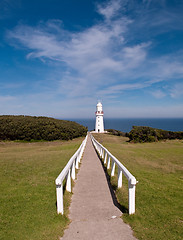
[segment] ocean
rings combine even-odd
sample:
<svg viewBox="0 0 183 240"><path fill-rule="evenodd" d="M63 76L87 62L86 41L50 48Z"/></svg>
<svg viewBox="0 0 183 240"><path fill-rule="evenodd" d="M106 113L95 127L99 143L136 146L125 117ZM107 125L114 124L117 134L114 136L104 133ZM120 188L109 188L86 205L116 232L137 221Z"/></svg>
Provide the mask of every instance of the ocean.
<svg viewBox="0 0 183 240"><path fill-rule="evenodd" d="M141 118L135 119L114 119L104 118L104 128L107 129L114 129L119 130L125 132L130 132L130 131L132 128L132 126L147 126L160 129L171 131L183 131L183 118L177 118L171 119L173 118L159 119L139 119ZM91 119L69 119L76 122L87 127L88 127L89 132L90 131L94 130L95 126L95 118Z"/></svg>

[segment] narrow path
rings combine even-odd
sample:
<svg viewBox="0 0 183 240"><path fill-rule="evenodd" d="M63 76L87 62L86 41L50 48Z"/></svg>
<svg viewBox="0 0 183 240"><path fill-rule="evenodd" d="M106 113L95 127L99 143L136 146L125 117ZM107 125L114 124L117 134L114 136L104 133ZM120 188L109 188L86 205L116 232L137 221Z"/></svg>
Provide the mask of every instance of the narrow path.
<svg viewBox="0 0 183 240"><path fill-rule="evenodd" d="M70 208L70 216L71 222L68 229L65 230L62 240L70 240L74 239L85 240L109 240L107 239L113 240L117 239L124 240L136 240L131 229L127 224L126 225L120 217L122 214L120 210L114 205L102 165L95 151L89 136L87 142L82 161L81 167L78 174L76 183L73 192L72 200Z"/></svg>

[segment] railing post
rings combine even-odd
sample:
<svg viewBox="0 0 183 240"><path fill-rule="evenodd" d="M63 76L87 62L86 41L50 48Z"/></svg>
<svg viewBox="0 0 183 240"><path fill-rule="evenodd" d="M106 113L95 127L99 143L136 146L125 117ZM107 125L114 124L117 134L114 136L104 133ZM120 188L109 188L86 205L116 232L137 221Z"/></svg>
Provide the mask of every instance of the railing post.
<svg viewBox="0 0 183 240"><path fill-rule="evenodd" d="M75 160L72 165L72 170L71 174L73 181L75 178Z"/></svg>
<svg viewBox="0 0 183 240"><path fill-rule="evenodd" d="M92 137L92 140L94 144L97 151L98 151L98 146Z"/></svg>
<svg viewBox="0 0 183 240"><path fill-rule="evenodd" d="M112 162L111 175L112 176L114 176L115 170L115 162L113 160Z"/></svg>
<svg viewBox="0 0 183 240"><path fill-rule="evenodd" d="M67 175L66 186L66 190L70 192L71 192L71 170L70 168Z"/></svg>
<svg viewBox="0 0 183 240"><path fill-rule="evenodd" d="M60 185L56 185L56 189L57 201L57 211L58 215L60 212L63 216L64 211L63 206L63 185L62 184Z"/></svg>
<svg viewBox="0 0 183 240"><path fill-rule="evenodd" d="M81 148L80 153L79 162L81 162L81 160L84 150L84 143Z"/></svg>
<svg viewBox="0 0 183 240"><path fill-rule="evenodd" d="M100 157L102 157L102 148L100 146Z"/></svg>
<svg viewBox="0 0 183 240"><path fill-rule="evenodd" d="M81 146L80 151L78 157L78 162L80 163L81 162L82 152L82 148Z"/></svg>
<svg viewBox="0 0 183 240"><path fill-rule="evenodd" d="M110 156L108 156L107 167L107 169L110 169Z"/></svg>
<svg viewBox="0 0 183 240"><path fill-rule="evenodd" d="M129 182L128 181L129 193L129 214L134 214L135 212L135 191L136 185L132 184Z"/></svg>
<svg viewBox="0 0 183 240"><path fill-rule="evenodd" d="M122 186L122 171L118 166L118 188L121 188Z"/></svg>
<svg viewBox="0 0 183 240"><path fill-rule="evenodd" d="M107 152L105 152L104 164L106 164L107 160Z"/></svg>
<svg viewBox="0 0 183 240"><path fill-rule="evenodd" d="M76 158L76 165L75 163L76 169L79 169L79 154Z"/></svg>
<svg viewBox="0 0 183 240"><path fill-rule="evenodd" d="M105 152L103 148L102 149L102 160L104 157L104 152Z"/></svg>

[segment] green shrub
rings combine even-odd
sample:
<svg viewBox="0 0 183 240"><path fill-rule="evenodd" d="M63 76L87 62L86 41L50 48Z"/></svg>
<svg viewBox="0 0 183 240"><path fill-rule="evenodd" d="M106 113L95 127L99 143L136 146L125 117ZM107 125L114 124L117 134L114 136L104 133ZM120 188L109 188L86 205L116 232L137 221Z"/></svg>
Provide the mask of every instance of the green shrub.
<svg viewBox="0 0 183 240"><path fill-rule="evenodd" d="M75 122L63 120L54 119L54 118L43 117L19 116L5 115L0 117L0 140L22 140L26 141L37 140L44 140L48 141L57 140L67 140L82 136L85 136L87 132L87 128Z"/></svg>
<svg viewBox="0 0 183 240"><path fill-rule="evenodd" d="M130 140L130 141L137 142L153 142L161 140L172 139L183 139L183 132L177 132L167 131L159 129L149 127L141 126L133 126L131 131L129 132L128 136Z"/></svg>
<svg viewBox="0 0 183 240"><path fill-rule="evenodd" d="M126 135L126 133L118 130L112 129L107 129L107 132L110 134L118 136L122 136L125 137Z"/></svg>

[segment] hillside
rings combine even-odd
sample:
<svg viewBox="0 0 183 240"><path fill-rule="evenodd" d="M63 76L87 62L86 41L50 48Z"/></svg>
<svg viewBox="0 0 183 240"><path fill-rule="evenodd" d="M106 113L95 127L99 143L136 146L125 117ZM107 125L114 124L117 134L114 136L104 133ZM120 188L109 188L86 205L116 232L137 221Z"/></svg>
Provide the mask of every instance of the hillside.
<svg viewBox="0 0 183 240"><path fill-rule="evenodd" d="M49 141L56 140L67 140L82 136L85 136L87 132L87 128L75 122L45 117L35 117L27 116L19 115L21 116L5 115L0 115L0 140L23 140L27 141L36 140L45 140Z"/></svg>

